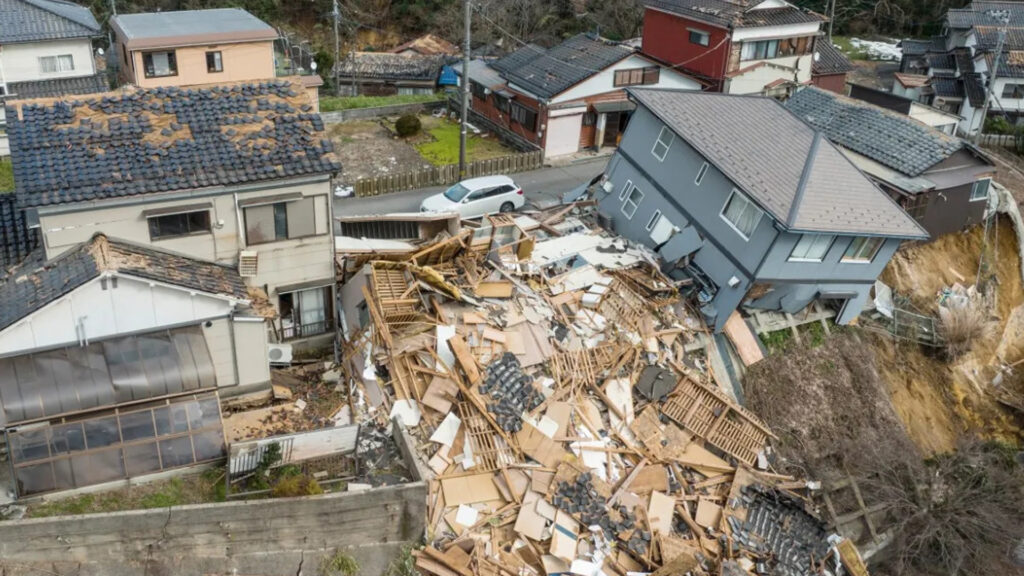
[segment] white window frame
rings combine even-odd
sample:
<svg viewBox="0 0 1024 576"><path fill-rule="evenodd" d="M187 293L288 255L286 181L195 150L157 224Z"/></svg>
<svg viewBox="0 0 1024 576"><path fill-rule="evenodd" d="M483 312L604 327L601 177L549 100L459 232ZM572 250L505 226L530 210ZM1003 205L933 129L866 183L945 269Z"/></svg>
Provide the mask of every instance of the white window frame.
<svg viewBox="0 0 1024 576"><path fill-rule="evenodd" d="M644 193L636 186L632 184L630 191L627 195L622 205L621 209L622 213L626 216L627 220L631 220L644 198ZM634 192L638 193L639 197L634 201L631 200ZM626 208L631 205L631 209Z"/></svg>
<svg viewBox="0 0 1024 576"><path fill-rule="evenodd" d="M645 228L648 232L652 231L657 224L660 220L662 216L662 212L656 208Z"/></svg>
<svg viewBox="0 0 1024 576"><path fill-rule="evenodd" d="M661 162L665 160L669 150L675 139L675 133L666 127L668 126L663 126L656 141L653 146L651 152L653 156ZM663 141L663 137L667 132L670 136L667 143ZM665 147L659 156L657 151L659 146Z"/></svg>
<svg viewBox="0 0 1024 576"><path fill-rule="evenodd" d="M871 264L884 244L884 239L877 237L855 237L847 247L841 259L841 263L858 264ZM862 243L860 247L854 252L859 252L870 242L877 242L877 244L867 259L850 256L850 252L858 242Z"/></svg>
<svg viewBox="0 0 1024 576"><path fill-rule="evenodd" d="M687 28L688 34L688 41L693 44L705 47L709 46L710 42L710 33L706 31L698 29L692 28ZM693 41L693 34L699 35L697 36L703 41L697 42Z"/></svg>
<svg viewBox="0 0 1024 576"><path fill-rule="evenodd" d="M70 72L75 70L74 58L73 54L60 54L58 55L39 56L38 59L41 74L56 74L64 72ZM52 62L52 70L47 70L43 62ZM66 65L61 63L66 61ZM68 60L62 60L66 58Z"/></svg>
<svg viewBox="0 0 1024 576"><path fill-rule="evenodd" d="M792 250L788 259L789 262L805 262L820 263L828 253L835 239L835 235L823 234L803 234L794 245ZM794 256L801 244L806 241L811 242L814 248L813 242L825 242L825 248L820 257L816 258L806 256L802 257Z"/></svg>
<svg viewBox="0 0 1024 576"><path fill-rule="evenodd" d="M709 162L704 162L699 169L696 177L694 181L694 185L700 186L709 169Z"/></svg>
<svg viewBox="0 0 1024 576"><path fill-rule="evenodd" d="M631 180L627 180L625 184L621 190L618 196L620 202L624 201L633 184Z"/></svg>
<svg viewBox="0 0 1024 576"><path fill-rule="evenodd" d="M730 204L734 198L738 198L747 203L746 209L753 209L757 211L757 217L754 221L753 229L749 232L751 236L756 230L764 213L753 201L740 191L734 188L731 192L720 213L720 218L724 221L738 234L747 242L751 238L726 216L726 212Z"/></svg>
<svg viewBox="0 0 1024 576"><path fill-rule="evenodd" d="M991 178L983 178L973 182L971 192L969 198L970 202L986 201L989 199L991 187ZM985 195L980 197L976 197L976 192L978 185L983 182L987 183L985 184Z"/></svg>

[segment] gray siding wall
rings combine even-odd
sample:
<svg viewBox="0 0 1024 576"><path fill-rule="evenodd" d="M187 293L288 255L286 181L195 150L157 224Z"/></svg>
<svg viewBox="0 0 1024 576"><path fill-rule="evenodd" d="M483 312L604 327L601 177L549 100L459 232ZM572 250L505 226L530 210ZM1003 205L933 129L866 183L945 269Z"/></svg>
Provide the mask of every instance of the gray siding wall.
<svg viewBox="0 0 1024 576"><path fill-rule="evenodd" d="M788 262L790 254L802 235L782 231L769 251L757 275L757 280L769 282L774 281L791 282L795 281L873 283L895 252L901 242L897 239L886 239L873 260L869 263L857 263L841 262L841 258L855 237L837 235L822 262Z"/></svg>

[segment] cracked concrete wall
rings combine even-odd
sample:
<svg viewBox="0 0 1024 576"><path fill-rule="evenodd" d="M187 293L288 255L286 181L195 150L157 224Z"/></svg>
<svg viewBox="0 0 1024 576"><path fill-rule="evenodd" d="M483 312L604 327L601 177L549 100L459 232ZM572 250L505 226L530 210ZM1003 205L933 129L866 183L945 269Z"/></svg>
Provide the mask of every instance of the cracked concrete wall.
<svg viewBox="0 0 1024 576"><path fill-rule="evenodd" d="M309 497L207 504L160 509L0 522L0 572L7 576L50 574L86 576L175 576L183 575L316 576L322 561L340 549L359 561L361 576L382 575L405 543L419 541L424 532L427 487L422 481L409 484L354 493L340 493Z"/></svg>

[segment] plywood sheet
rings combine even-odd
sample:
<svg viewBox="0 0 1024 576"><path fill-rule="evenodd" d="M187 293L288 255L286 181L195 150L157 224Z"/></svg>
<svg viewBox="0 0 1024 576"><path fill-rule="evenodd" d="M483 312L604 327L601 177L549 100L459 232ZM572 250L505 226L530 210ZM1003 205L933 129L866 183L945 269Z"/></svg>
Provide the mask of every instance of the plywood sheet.
<svg viewBox="0 0 1024 576"><path fill-rule="evenodd" d="M452 478L441 478L441 484L446 504L450 506L457 506L461 504L467 504L496 501L502 501L501 494L492 479L494 473L486 473Z"/></svg>
<svg viewBox="0 0 1024 576"><path fill-rule="evenodd" d="M726 335L733 344L744 366L749 366L763 359L763 353L758 342L757 338L741 316L738 311L733 311L726 323L724 329Z"/></svg>
<svg viewBox="0 0 1024 576"><path fill-rule="evenodd" d="M511 298L514 286L511 282L505 281L486 281L478 284L474 293L479 297L488 298Z"/></svg>

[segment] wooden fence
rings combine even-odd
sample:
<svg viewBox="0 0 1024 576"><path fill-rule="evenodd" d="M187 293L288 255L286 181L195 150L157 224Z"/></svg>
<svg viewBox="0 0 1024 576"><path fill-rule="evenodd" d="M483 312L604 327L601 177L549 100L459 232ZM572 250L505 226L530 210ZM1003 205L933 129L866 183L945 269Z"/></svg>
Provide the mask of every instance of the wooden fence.
<svg viewBox="0 0 1024 576"><path fill-rule="evenodd" d="M522 172L543 167L543 150L534 151L468 163L466 167L466 176L460 179L458 164L452 164L433 167L417 171L374 177L357 181L354 187L355 197L367 197L426 187L453 184L465 178Z"/></svg>

